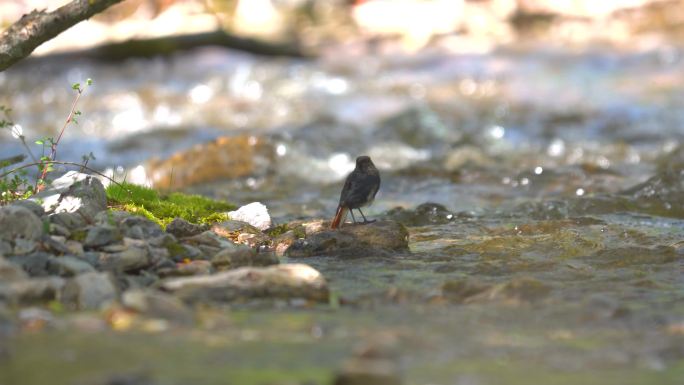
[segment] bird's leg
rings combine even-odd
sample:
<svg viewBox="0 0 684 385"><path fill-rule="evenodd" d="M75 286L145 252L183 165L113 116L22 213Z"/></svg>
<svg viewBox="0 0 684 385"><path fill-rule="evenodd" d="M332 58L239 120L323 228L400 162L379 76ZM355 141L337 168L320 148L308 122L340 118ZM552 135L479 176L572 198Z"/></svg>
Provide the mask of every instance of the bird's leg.
<svg viewBox="0 0 684 385"><path fill-rule="evenodd" d="M354 223L357 223L354 216L353 211L352 209L349 209L349 212L351 215Z"/></svg>
<svg viewBox="0 0 684 385"><path fill-rule="evenodd" d="M363 213L360 208L356 209L358 210L362 217L363 217L364 221L363 223L372 223L376 221L377 220L370 220L370 221L366 219L365 215ZM350 211L351 213L351 210Z"/></svg>

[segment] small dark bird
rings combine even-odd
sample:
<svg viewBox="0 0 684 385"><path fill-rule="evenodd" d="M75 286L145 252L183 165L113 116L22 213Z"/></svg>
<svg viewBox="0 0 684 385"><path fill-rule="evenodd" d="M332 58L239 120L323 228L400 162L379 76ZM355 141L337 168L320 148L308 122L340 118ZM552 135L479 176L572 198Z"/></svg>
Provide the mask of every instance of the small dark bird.
<svg viewBox="0 0 684 385"><path fill-rule="evenodd" d="M377 169L371 160L369 156L359 156L356 160L356 167L347 177L340 196L339 204L337 208L336 214L331 224L332 229L338 228L344 221L349 211L355 224L356 222L352 209L357 209L363 218L365 224L374 221L368 221L360 208L371 204L374 200L375 196L379 189L381 180Z"/></svg>

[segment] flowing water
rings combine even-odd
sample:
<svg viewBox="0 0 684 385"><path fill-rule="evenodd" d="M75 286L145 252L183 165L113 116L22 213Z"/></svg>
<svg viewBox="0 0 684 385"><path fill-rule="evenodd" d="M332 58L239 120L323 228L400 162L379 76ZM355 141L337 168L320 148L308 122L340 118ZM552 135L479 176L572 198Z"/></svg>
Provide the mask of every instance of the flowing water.
<svg viewBox="0 0 684 385"><path fill-rule="evenodd" d="M68 381L97 378L104 373L126 373L163 384L212 383L325 383L351 352L365 344L388 346L407 384L683 384L684 380L684 150L680 143L684 133L684 50L670 45L646 51L600 48L573 50L545 47L501 49L485 53L453 54L447 44L438 45L409 56L390 50L370 52L354 47L341 47L316 60L267 59L215 49L203 49L164 58L108 64L73 61L58 64L39 62L0 73L0 104L8 105L29 139L55 134L69 110L72 82L94 79L78 106L83 113L78 125L68 127L58 157L76 160L91 150L97 157L92 166L144 182L151 173L145 163L224 136L248 135L269 145L246 176L176 187L244 204L256 200L265 203L278 223L293 219L333 216L342 180L358 154L369 154L382 173L382 186L375 203L365 214L398 220L409 226L411 255L349 259L318 257L296 260L316 267L328 278L340 305L312 308L213 309L202 327L146 335L143 347L138 334L64 330L16 336L10 368L28 384L45 383L56 370ZM4 132L0 138L0 156L20 152L19 143Z"/></svg>

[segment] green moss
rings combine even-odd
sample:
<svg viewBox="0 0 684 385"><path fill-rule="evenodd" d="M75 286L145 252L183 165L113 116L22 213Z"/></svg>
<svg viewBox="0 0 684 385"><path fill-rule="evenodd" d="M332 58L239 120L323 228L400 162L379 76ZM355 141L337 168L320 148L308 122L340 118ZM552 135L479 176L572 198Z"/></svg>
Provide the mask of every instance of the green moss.
<svg viewBox="0 0 684 385"><path fill-rule="evenodd" d="M168 194L163 194L153 189L125 183L122 187L118 185L111 185L106 189L108 200L110 205L122 210L143 216L158 223L164 227L175 218L179 217L193 223L206 224L214 223L228 219L224 211L232 210L236 207L228 202L219 201L196 195L189 195L175 192Z"/></svg>
<svg viewBox="0 0 684 385"><path fill-rule="evenodd" d="M79 230L74 230L71 234L71 239L79 242L83 242L85 239L87 235L87 231L82 229L77 229Z"/></svg>

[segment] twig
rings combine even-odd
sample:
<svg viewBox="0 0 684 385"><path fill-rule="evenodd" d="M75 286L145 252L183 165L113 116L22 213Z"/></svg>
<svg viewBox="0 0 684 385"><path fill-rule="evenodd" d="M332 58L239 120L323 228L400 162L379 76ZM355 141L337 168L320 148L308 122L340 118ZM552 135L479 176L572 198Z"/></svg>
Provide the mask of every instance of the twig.
<svg viewBox="0 0 684 385"><path fill-rule="evenodd" d="M51 162L55 162L57 151L57 147L65 130L68 125L73 119L76 110L76 106L84 90L78 86L76 95L72 103L70 111L66 120L56 140L51 141L51 150L49 158ZM40 181L44 181L49 169L47 166L48 162L43 162L44 166L41 171L40 177L36 179L36 183L34 188L37 192L41 190L43 186Z"/></svg>
<svg viewBox="0 0 684 385"><path fill-rule="evenodd" d="M42 164L56 164L60 165L81 167L87 170L100 176L105 178L119 187L130 194L132 194L131 190L126 189L122 184L116 181L110 177L98 171L79 163L74 162L56 161L46 161L44 162L39 162L27 164L17 167L4 173L0 174L0 179L20 170Z"/></svg>
<svg viewBox="0 0 684 385"><path fill-rule="evenodd" d="M0 159L0 165L5 165L2 167L5 167L22 162L26 157L27 156L23 154L19 154L19 155L12 156L8 158L6 158Z"/></svg>

